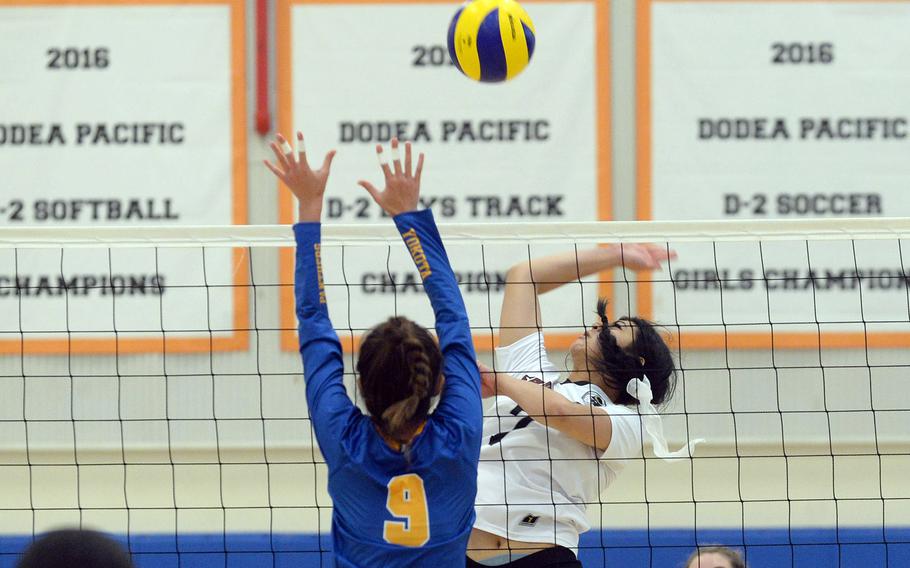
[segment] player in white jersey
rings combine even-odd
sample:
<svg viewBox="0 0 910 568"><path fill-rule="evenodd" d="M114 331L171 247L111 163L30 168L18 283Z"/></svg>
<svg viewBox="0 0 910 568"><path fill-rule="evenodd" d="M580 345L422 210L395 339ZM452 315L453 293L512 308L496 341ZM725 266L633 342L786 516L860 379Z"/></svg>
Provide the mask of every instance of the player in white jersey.
<svg viewBox="0 0 910 568"><path fill-rule="evenodd" d="M630 316L609 323L604 300L598 303L599 322L579 336L570 347L572 366L565 381L547 356L542 333L538 295L590 274L621 265L633 270L654 270L671 257L667 249L652 245L622 245L556 255L515 264L507 274L494 372L482 366L485 397L495 396L493 411L486 410L478 475L478 493L475 503L476 519L468 547L466 566L555 567L581 566L572 550L578 547L579 535L589 529L585 504L598 502L600 493L618 476L628 459L640 456L644 439L648 439L659 457L688 455L689 447L673 453L667 451L659 418L653 405L669 400L675 385L675 365L669 349L652 323Z"/></svg>

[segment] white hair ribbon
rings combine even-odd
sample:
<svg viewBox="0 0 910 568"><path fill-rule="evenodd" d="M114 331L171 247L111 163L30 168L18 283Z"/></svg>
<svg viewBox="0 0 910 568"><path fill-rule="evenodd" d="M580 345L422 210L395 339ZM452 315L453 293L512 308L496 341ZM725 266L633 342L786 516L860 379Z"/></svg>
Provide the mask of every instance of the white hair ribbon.
<svg viewBox="0 0 910 568"><path fill-rule="evenodd" d="M638 407L644 429L651 441L654 453L658 458L665 459L691 457L695 446L705 440L700 438L691 441L685 446L674 452L669 452L664 435L661 417L652 403L653 395L648 377L644 374L642 379L634 378L627 383L626 391L639 402Z"/></svg>

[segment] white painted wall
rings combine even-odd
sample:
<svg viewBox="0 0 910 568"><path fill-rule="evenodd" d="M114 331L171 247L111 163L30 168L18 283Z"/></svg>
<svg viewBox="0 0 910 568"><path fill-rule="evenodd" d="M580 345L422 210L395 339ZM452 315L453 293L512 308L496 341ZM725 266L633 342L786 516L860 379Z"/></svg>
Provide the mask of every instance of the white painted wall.
<svg viewBox="0 0 910 568"><path fill-rule="evenodd" d="M249 311L255 328L248 353L206 355L60 356L0 356L0 533L28 533L64 523L81 522L108 530L138 532L273 530L277 532L327 530L331 504L325 492L325 471L312 447L298 356L279 350L277 288L278 254L272 249L255 250L252 261L257 288ZM910 465L910 392L905 388L910 349L868 351L697 351L681 353L681 384L666 421L672 445L681 443L685 434L709 439L692 462L668 464L653 460L639 460L604 494L602 507L592 507L591 517L604 526L789 526L910 524L910 485L905 474ZM635 156L634 1L614 0L611 17L614 212L617 220L634 218ZM277 218L276 186L260 161L269 154L264 140L250 136L250 223L274 223ZM629 296L620 288L618 305L625 305ZM251 82L248 103L255 101Z"/></svg>

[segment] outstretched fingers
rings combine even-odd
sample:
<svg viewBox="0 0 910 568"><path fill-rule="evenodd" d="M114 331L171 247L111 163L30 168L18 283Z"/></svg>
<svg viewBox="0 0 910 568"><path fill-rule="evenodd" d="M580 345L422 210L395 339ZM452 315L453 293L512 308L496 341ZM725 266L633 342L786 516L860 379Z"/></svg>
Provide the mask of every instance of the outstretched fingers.
<svg viewBox="0 0 910 568"><path fill-rule="evenodd" d="M324 159L322 166L322 170L328 173L330 170L333 161L336 155L336 150L331 150L333 151L328 152Z"/></svg>
<svg viewBox="0 0 910 568"><path fill-rule="evenodd" d="M395 175L401 175L403 172L399 144L399 140L396 138L392 138L390 146L391 150L392 161L393 171Z"/></svg>
<svg viewBox="0 0 910 568"><path fill-rule="evenodd" d="M381 193L377 188L370 183L361 179L357 184L366 190L377 203L379 202Z"/></svg>
<svg viewBox="0 0 910 568"><path fill-rule="evenodd" d="M285 177L284 173L281 169L274 165L268 160L263 160L263 161L267 168L281 180L284 181Z"/></svg>
<svg viewBox="0 0 910 568"><path fill-rule="evenodd" d="M420 183L424 162L425 155L421 152L418 157L418 160L414 177L419 186Z"/></svg>
<svg viewBox="0 0 910 568"><path fill-rule="evenodd" d="M412 175L412 146L410 142L405 143L405 157L404 172L406 176L411 177Z"/></svg>
<svg viewBox="0 0 910 568"><path fill-rule="evenodd" d="M286 156L282 151L278 143L274 141L269 145L275 156L276 160L276 164L285 172L287 172L290 166Z"/></svg>
<svg viewBox="0 0 910 568"><path fill-rule="evenodd" d="M298 131L296 137L296 141L297 161L304 166L309 167L307 159L305 144L304 139L302 132Z"/></svg>
<svg viewBox="0 0 910 568"><path fill-rule="evenodd" d="M357 183L370 193L373 198L388 215L393 216L403 212L416 210L419 204L419 177L422 171L424 156L420 155L418 160L416 174L412 174L413 162L413 150L410 143L405 143L405 158L403 164L400 153L401 145L397 138L392 138L391 147L392 165L388 161L382 145L376 145L376 153L385 178L384 183L384 189L381 190L368 182L362 180Z"/></svg>
<svg viewBox="0 0 910 568"><path fill-rule="evenodd" d="M384 150L381 144L377 144L376 148L377 156L380 166L384 175L387 181L392 175L392 172L389 166L388 161L384 154Z"/></svg>
<svg viewBox="0 0 910 568"><path fill-rule="evenodd" d="M660 245L653 244L649 245L646 245L646 248L654 260L658 262L663 262L677 258L677 254L676 251Z"/></svg>
<svg viewBox="0 0 910 568"><path fill-rule="evenodd" d="M279 133L276 137L279 145L280 145L280 150L287 164L290 165L296 163L296 160L293 149L285 137Z"/></svg>

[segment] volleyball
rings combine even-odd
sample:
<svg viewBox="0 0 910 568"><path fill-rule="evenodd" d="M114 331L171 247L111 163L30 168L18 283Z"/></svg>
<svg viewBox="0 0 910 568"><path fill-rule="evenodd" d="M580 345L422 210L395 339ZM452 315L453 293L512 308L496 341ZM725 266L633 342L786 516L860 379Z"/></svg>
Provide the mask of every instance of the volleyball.
<svg viewBox="0 0 910 568"><path fill-rule="evenodd" d="M454 65L466 76L476 81L496 83L510 80L519 74L527 67L535 48L535 30L533 22L521 5L513 0L473 0L460 7L453 18L448 31L448 49Z"/></svg>

